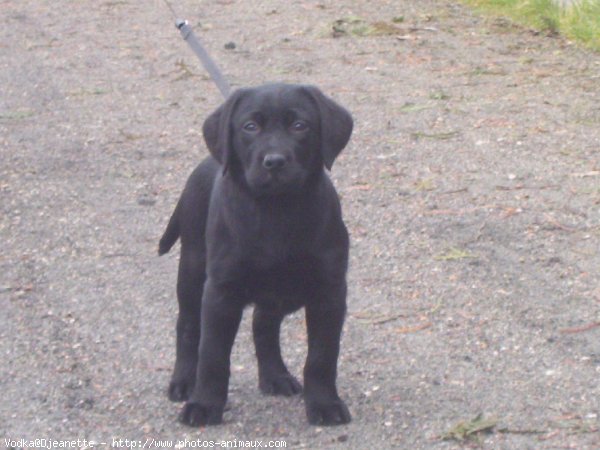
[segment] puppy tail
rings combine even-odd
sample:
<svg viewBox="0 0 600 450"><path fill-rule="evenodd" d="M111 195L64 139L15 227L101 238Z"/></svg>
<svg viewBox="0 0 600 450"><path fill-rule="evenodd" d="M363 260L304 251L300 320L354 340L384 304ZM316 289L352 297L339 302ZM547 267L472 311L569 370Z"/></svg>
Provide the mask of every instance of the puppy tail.
<svg viewBox="0 0 600 450"><path fill-rule="evenodd" d="M179 204L178 204L170 219L166 229L161 238L159 244L158 251L158 255L161 256L169 252L172 247L180 236L179 220L178 219L179 215L178 212L179 208Z"/></svg>

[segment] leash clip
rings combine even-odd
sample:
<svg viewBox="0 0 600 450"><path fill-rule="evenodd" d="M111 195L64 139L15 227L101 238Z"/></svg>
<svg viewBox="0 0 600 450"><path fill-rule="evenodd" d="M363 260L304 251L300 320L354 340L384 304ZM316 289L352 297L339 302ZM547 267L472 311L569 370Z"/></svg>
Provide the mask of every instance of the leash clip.
<svg viewBox="0 0 600 450"><path fill-rule="evenodd" d="M192 30L191 29L187 20L183 19L177 19L175 23L176 28L179 30L184 40L188 41L187 40Z"/></svg>
<svg viewBox="0 0 600 450"><path fill-rule="evenodd" d="M180 30L181 30L182 27L188 24L188 21L184 19L176 19L175 24L176 28Z"/></svg>
<svg viewBox="0 0 600 450"><path fill-rule="evenodd" d="M168 0L164 0L166 4L171 11L175 20L175 27L179 30L182 37L188 44L200 60L205 69L209 74L214 82L225 99L229 96L231 89L229 84L213 60L195 35L187 20L183 19L177 19L175 12Z"/></svg>

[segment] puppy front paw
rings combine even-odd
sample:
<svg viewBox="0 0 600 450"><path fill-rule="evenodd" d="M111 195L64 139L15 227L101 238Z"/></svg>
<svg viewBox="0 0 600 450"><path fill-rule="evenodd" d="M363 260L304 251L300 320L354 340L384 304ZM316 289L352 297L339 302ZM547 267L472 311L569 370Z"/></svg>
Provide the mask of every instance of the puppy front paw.
<svg viewBox="0 0 600 450"><path fill-rule="evenodd" d="M176 363L168 388L168 396L171 401L176 402L181 402L189 399L194 388L196 375L196 361L192 358L181 358L179 357Z"/></svg>
<svg viewBox="0 0 600 450"><path fill-rule="evenodd" d="M259 376L259 387L262 393L269 395L275 395L292 396L302 392L302 385L297 381L295 377L288 373L283 373L281 374L264 374Z"/></svg>
<svg viewBox="0 0 600 450"><path fill-rule="evenodd" d="M196 427L208 425L216 425L222 423L222 419L224 407L216 405L205 405L194 402L187 402L184 406L180 414L179 419L180 422L186 425Z"/></svg>
<svg viewBox="0 0 600 450"><path fill-rule="evenodd" d="M193 389L194 385L193 379L191 382L188 380L178 380L172 379L169 385L168 392L168 396L171 402L180 402L184 401L188 399Z"/></svg>
<svg viewBox="0 0 600 450"><path fill-rule="evenodd" d="M316 425L329 426L345 424L351 422L351 415L345 403L340 399L336 400L336 401L325 403L313 401L306 401L306 411L308 422L312 425Z"/></svg>

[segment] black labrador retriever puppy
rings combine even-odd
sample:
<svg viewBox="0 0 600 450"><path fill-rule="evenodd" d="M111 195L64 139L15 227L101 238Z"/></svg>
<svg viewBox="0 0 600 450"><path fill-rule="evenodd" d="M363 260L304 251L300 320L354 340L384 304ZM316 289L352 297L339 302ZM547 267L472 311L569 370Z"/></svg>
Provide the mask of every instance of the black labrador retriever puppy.
<svg viewBox="0 0 600 450"><path fill-rule="evenodd" d="M169 388L169 398L174 401L188 400L180 415L181 422L193 426L220 424L227 397L231 350L245 305L254 303L253 334L259 372L259 387L263 393L291 396L302 391L302 387L286 368L281 356L279 340L280 325L284 316L304 306L308 333L308 354L304 370L304 395L307 418L311 424L331 425L348 423L351 419L348 409L336 391L337 361L346 306L346 280L349 240L337 194L326 172L349 140L353 126L352 117L346 110L312 86L274 84L237 90L204 123L203 134L211 155L196 168L189 179L159 245L159 255L168 252L177 239L182 238L177 287L179 309L175 368Z"/></svg>

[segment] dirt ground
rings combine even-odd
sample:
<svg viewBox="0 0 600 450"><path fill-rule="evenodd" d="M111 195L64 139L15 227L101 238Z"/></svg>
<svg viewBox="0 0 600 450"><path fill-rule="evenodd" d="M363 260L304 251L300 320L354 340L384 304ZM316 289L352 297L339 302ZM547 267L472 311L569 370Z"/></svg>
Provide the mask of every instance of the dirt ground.
<svg viewBox="0 0 600 450"><path fill-rule="evenodd" d="M157 243L189 172L206 153L200 125L222 98L176 30L168 9L161 1L4 0L0 2L0 209L1 252L0 257L0 446L11 446L4 439L91 439L116 448L152 446L150 440L285 440L287 448L512 449L600 449L600 57L561 40L514 27L505 21L484 19L452 1L312 0L296 2L223 0L209 1L176 0L172 5L191 23L234 87L281 81L316 84L352 111L357 125L350 145L333 167L332 176L339 191L352 241L349 304L339 367L339 388L354 417L350 425L331 428L309 427L300 398L270 398L259 393L247 311L233 352L229 410L223 426L194 430L176 422L181 405L170 403L165 395L174 358L175 292L177 251L158 259ZM292 372L300 376L306 351L303 313L284 322L283 351ZM489 432L473 433L464 443L444 436L466 437L466 426L481 413Z"/></svg>

